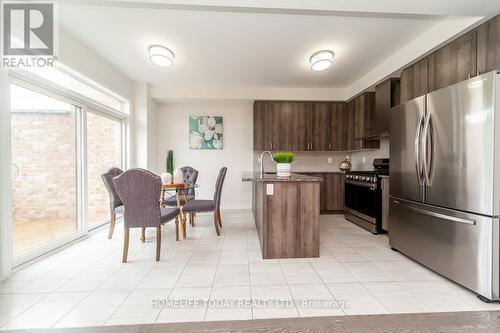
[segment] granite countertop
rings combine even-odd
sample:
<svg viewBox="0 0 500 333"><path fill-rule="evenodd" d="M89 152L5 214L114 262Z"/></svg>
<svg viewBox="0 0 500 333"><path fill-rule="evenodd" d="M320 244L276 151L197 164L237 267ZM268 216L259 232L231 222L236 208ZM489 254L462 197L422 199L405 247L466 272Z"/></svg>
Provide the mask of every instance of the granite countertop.
<svg viewBox="0 0 500 333"><path fill-rule="evenodd" d="M316 171L298 170L300 171L294 170L294 174L295 173L303 174L301 173L310 174L328 174L326 173L335 174L344 174L343 172L339 171Z"/></svg>
<svg viewBox="0 0 500 333"><path fill-rule="evenodd" d="M242 181L247 182L323 182L322 178L318 177L309 176L295 173L292 173L290 177L279 177L275 174L269 173L264 173L261 177L260 172L254 172L248 171L250 172L243 172L242 177Z"/></svg>

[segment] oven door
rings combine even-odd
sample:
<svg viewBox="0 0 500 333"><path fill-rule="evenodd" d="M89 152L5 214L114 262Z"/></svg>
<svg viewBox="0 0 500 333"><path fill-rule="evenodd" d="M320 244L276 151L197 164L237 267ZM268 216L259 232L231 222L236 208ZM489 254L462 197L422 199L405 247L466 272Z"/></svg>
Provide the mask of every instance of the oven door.
<svg viewBox="0 0 500 333"><path fill-rule="evenodd" d="M378 202L379 198L377 184L373 183L360 182L355 180L345 180L345 210L350 213L359 217L373 224L376 224L379 209L378 208Z"/></svg>

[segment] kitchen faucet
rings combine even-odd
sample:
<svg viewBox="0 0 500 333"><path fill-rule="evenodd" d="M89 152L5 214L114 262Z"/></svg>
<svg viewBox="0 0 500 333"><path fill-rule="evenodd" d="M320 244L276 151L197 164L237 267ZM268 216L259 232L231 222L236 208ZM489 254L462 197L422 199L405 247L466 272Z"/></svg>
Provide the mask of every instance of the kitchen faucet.
<svg viewBox="0 0 500 333"><path fill-rule="evenodd" d="M262 177L264 173L264 167L263 158L266 153L271 157L271 160L273 160L273 157L271 152L269 151L263 151L260 156L260 176Z"/></svg>

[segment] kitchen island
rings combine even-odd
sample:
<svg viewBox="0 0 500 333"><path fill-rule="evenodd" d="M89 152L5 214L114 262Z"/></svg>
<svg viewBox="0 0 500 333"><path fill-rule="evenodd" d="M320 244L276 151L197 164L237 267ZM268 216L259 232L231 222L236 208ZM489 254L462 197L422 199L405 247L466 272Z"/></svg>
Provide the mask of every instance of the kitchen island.
<svg viewBox="0 0 500 333"><path fill-rule="evenodd" d="M252 182L252 188L253 212L256 226L259 237L262 253L264 259L288 258L300 258L319 257L319 225L320 203L320 188L321 178L299 174L293 174L289 177L279 177L275 174L265 173L261 176L259 172L245 172L242 177L242 181Z"/></svg>

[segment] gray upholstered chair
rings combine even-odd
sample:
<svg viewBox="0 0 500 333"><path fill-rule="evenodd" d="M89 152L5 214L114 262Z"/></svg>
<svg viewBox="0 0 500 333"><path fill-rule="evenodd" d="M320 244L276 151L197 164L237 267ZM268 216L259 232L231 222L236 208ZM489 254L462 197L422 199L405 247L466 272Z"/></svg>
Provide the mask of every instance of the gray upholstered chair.
<svg viewBox="0 0 500 333"><path fill-rule="evenodd" d="M161 240L161 225L166 223L171 220L175 219L176 223L176 231L178 234L178 220L179 208L160 208L161 181L160 177L144 169L131 169L118 176L113 179L116 190L122 201L125 209L123 217L124 221L124 239L123 262L127 261L129 241L129 228L142 228L143 234L142 239L144 242L144 232L145 228L156 228L157 245L156 252L156 261L160 260Z"/></svg>
<svg viewBox="0 0 500 333"><path fill-rule="evenodd" d="M181 168L181 170L183 174L183 179L184 183L189 184L196 184L196 183L198 176L198 171L193 168L189 166L186 166ZM168 206L177 206L177 202L175 196L173 196L165 200L165 204ZM189 201L194 199L195 197L195 190L196 189L192 188L187 190L187 200ZM179 198L181 202L181 204L185 204L184 196L182 194Z"/></svg>
<svg viewBox="0 0 500 333"><path fill-rule="evenodd" d="M118 214L123 215L124 209L123 204L118 195L116 191L115 187L113 183L113 178L122 174L123 172L122 170L116 167L112 167L105 173L101 175L104 184L108 192L110 201L110 227L108 236L108 240L112 238L116 221L116 215Z"/></svg>
<svg viewBox="0 0 500 333"><path fill-rule="evenodd" d="M220 171L216 182L214 195L213 200L202 200L196 199L189 201L184 205L182 207L182 212L185 214L213 212L214 214L214 220L215 228L217 235L220 235L220 228L222 228L222 224L220 212L221 193L227 169L226 167L222 167Z"/></svg>

